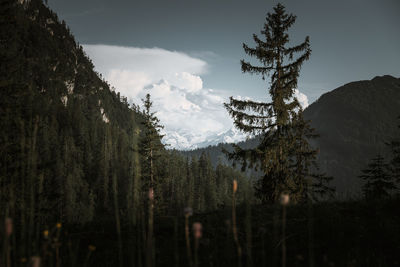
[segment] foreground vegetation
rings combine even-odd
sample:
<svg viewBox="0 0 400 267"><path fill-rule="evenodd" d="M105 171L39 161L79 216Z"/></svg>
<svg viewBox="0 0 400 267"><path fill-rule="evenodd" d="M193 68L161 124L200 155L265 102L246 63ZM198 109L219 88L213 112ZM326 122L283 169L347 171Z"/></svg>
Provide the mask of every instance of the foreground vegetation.
<svg viewBox="0 0 400 267"><path fill-rule="evenodd" d="M198 240L198 247L196 251L194 232L190 229L190 245L192 256L192 266L196 266L194 259L197 253L197 266L281 266L282 256L282 240L286 239L287 257L287 266L400 266L398 251L400 244L400 214L396 212L400 203L400 198L385 201L373 202L358 201L348 202L315 203L311 205L287 205L286 235L282 237L282 206L266 205L238 205L237 210L238 241L242 249L241 265L238 261L238 255L232 229L232 211L230 206L212 212L195 214L189 218L190 228L194 222L201 222L202 232ZM56 225L49 231L47 239L44 231L38 253L42 260L42 266L146 266L144 259L146 246L140 242L143 230L123 224L121 235L123 252L121 264L118 260L118 241L114 221L109 217L83 226L71 225L63 225L58 229ZM190 266L186 246L184 212L171 216L155 216L155 266ZM29 259L20 254L14 236L20 233L12 233L10 241L10 256L13 266L28 266ZM6 255L3 246L2 255ZM57 243L53 240L58 236Z"/></svg>

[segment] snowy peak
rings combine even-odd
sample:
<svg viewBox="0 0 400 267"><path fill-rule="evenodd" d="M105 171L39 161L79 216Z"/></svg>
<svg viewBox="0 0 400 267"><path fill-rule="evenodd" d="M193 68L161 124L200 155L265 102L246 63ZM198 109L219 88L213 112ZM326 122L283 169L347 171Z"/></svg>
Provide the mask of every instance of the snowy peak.
<svg viewBox="0 0 400 267"><path fill-rule="evenodd" d="M238 130L234 128L229 129L229 130L218 133L207 133L202 135L200 134L180 132L178 131L166 131L165 133L166 137L164 139L165 144L169 144L171 148L182 150L190 150L216 145L220 143L234 143L242 141L246 139L246 135L242 133Z"/></svg>

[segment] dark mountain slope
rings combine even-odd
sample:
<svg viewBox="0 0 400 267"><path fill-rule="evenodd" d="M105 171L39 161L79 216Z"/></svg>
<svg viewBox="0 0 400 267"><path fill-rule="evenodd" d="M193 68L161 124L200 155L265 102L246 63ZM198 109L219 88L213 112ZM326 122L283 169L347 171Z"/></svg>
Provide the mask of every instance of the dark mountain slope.
<svg viewBox="0 0 400 267"><path fill-rule="evenodd" d="M332 182L340 196L356 195L360 190L360 181L357 177L360 173L360 169L365 167L369 159L379 153L385 154L387 151L386 142L399 135L396 118L400 115L400 79L389 76L381 76L368 81L360 81L347 84L321 96L318 100L309 106L304 112L304 116L307 120L311 120L311 125L316 129L320 136L314 145L320 149L319 161L321 168L336 179ZM229 149L230 144L220 144L216 146L211 146L206 148L182 152L188 156L197 156L203 152L209 153L214 162L227 162L221 151L222 147ZM256 145L257 140L250 140L240 143L243 147Z"/></svg>
<svg viewBox="0 0 400 267"><path fill-rule="evenodd" d="M400 114L400 80L391 76L383 76L367 81L352 82L323 95L305 110L304 115L311 123L321 136L317 141L317 145L320 149L319 161L321 166L330 175L335 177L334 183L337 187L339 192L358 192L360 187L360 180L356 178L360 174L360 169L365 167L369 159L379 153L385 154L387 150L385 143L395 136L399 135L397 127L397 118Z"/></svg>
<svg viewBox="0 0 400 267"><path fill-rule="evenodd" d="M134 140L134 129L140 127L141 115L130 108L125 100L111 90L109 85L93 70L93 65L64 23L59 21L56 15L39 0L25 1L6 0L0 2L0 57L1 61L0 74L0 152L2 156L0 163L0 202L2 211L8 210L15 219L31 210L30 224L33 228L33 221L40 223L58 220L83 223L92 220L96 211L107 212L110 208L111 168L119 184L119 192L125 194L129 191L132 178L131 150Z"/></svg>

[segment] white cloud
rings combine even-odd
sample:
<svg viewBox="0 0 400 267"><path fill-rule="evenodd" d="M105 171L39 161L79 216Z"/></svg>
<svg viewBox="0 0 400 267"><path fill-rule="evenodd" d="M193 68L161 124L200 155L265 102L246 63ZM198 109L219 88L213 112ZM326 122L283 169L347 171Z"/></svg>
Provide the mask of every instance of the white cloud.
<svg viewBox="0 0 400 267"><path fill-rule="evenodd" d="M137 104L141 104L141 100L147 93L151 94L154 107L161 122L165 127L165 142L171 144L172 147L181 149L194 148L197 144L206 143L208 139L227 131L232 128L232 121L223 107L223 102L228 100L228 96L219 91L210 89L204 88L202 78L198 76L207 72L207 62L180 52L166 50L158 48L142 48L101 45L84 45L84 49L94 62L96 70L103 74L107 81L126 97L132 100Z"/></svg>
<svg viewBox="0 0 400 267"><path fill-rule="evenodd" d="M185 89L191 92L197 92L203 88L203 84L202 79L198 76L185 72L181 72L183 73L175 73L175 77L171 79L173 84L178 87L181 88Z"/></svg>
<svg viewBox="0 0 400 267"><path fill-rule="evenodd" d="M173 78L176 74L185 72L197 75L204 74L207 70L207 63L200 59L192 57L184 53L175 51L171 51L159 48L145 48L127 47L104 45L83 45L86 52L94 61L96 70L106 75L110 70L119 71L128 71L136 73L145 73L150 79L155 80Z"/></svg>
<svg viewBox="0 0 400 267"><path fill-rule="evenodd" d="M104 74L107 80L123 95L131 99L136 98L146 85L150 84L152 81L149 75L143 72L137 72L129 70L117 69L112 69Z"/></svg>
<svg viewBox="0 0 400 267"><path fill-rule="evenodd" d="M295 91L294 96L296 97L303 109L304 110L309 105L308 98L305 94L301 93L298 89L295 89Z"/></svg>
<svg viewBox="0 0 400 267"><path fill-rule="evenodd" d="M135 99L145 87L161 80L165 80L181 88L186 88L190 91L199 91L202 87L202 79L196 75L204 74L207 70L207 63L203 60L192 57L184 53L157 48L145 48L127 47L104 45L83 45L86 52L95 64L95 69L104 75L108 81L123 95L131 99Z"/></svg>

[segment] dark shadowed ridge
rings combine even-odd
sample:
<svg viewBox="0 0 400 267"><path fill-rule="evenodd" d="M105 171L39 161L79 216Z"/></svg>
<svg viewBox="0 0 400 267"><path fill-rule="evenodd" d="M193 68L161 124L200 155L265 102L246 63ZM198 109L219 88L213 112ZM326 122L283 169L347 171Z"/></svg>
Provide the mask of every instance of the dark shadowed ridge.
<svg viewBox="0 0 400 267"><path fill-rule="evenodd" d="M320 135L316 145L320 148L319 163L323 170L335 177L334 183L339 193L350 194L359 193L361 182L357 177L370 159L378 153L387 154L387 149L385 142L391 140L394 136L399 135L397 127L398 123L397 118L400 114L400 79L386 75L376 77L370 80L349 83L323 95L305 110L304 115L311 123Z"/></svg>

